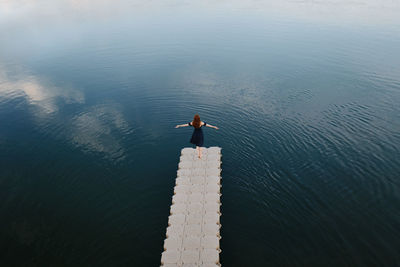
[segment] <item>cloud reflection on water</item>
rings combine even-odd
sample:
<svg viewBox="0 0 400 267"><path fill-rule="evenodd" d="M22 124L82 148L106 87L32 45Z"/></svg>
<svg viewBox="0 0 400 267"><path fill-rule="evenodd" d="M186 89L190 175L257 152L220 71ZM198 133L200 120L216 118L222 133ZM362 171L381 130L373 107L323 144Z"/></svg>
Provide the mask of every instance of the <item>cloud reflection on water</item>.
<svg viewBox="0 0 400 267"><path fill-rule="evenodd" d="M91 107L84 112L71 118L71 125L69 133L69 138L74 145L88 151L104 153L109 158L115 160L119 160L124 158L125 151L118 137L130 132L128 123L125 119L122 113L118 110L116 106L112 104L106 105L97 105Z"/></svg>
<svg viewBox="0 0 400 267"><path fill-rule="evenodd" d="M36 124L43 125L58 125L59 131L49 133L56 139L67 140L75 146L87 152L98 152L103 153L105 157L113 160L122 159L125 152L119 140L118 136L129 133L129 125L122 114L114 103L103 104L87 107L85 104L85 95L79 90L55 86L41 77L30 74L20 74L11 78L4 69L0 66L0 105L4 105L9 100L23 97L31 108L26 109L32 114ZM78 104L77 114L72 113L62 114L60 103L69 104ZM38 127L41 129L47 130L49 127Z"/></svg>
<svg viewBox="0 0 400 267"><path fill-rule="evenodd" d="M25 97L28 103L38 108L39 114L41 115L54 113L58 111L57 101L60 99L67 103L85 103L85 98L82 92L74 89L62 88L52 85L34 75L28 74L17 75L16 77L11 78L1 66L0 68L0 79L1 83L0 90L0 97L7 99L19 97Z"/></svg>

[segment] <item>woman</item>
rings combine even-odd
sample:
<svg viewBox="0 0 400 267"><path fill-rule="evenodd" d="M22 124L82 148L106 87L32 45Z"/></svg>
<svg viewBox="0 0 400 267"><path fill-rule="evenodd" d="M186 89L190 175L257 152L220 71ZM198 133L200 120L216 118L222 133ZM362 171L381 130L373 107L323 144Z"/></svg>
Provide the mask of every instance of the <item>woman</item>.
<svg viewBox="0 0 400 267"><path fill-rule="evenodd" d="M197 113L194 117L193 121L186 124L176 125L175 128L177 128L189 126L193 126L194 130L190 141L191 143L196 145L196 148L198 152L198 156L201 160L202 153L201 155L201 147L203 146L204 138L202 130L202 127L205 126L216 129L220 129L218 127L210 125L205 122L200 121L200 117Z"/></svg>

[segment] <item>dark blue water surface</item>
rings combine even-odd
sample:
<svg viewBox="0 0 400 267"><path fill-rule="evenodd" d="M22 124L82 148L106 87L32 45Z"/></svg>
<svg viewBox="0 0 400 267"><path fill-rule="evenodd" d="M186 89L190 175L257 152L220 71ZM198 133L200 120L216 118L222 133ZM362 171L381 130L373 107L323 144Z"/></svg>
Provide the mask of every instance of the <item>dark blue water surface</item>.
<svg viewBox="0 0 400 267"><path fill-rule="evenodd" d="M400 4L394 1L269 1L206 2L194 3L187 1L142 3L135 1L0 1L0 266L159 266L180 150L189 145L191 128L174 129L175 124L188 123L196 112L207 122L221 129L205 129L205 145L223 148L222 196L221 263L225 266L400 266L400 18Z"/></svg>

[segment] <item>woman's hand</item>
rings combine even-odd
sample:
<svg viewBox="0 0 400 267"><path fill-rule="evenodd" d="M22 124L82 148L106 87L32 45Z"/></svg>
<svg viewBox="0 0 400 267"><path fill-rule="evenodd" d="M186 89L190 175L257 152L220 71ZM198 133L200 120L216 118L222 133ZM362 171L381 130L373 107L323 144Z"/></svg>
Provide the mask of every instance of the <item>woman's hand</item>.
<svg viewBox="0 0 400 267"><path fill-rule="evenodd" d="M180 125L176 125L175 128L180 128Z"/></svg>
<svg viewBox="0 0 400 267"><path fill-rule="evenodd" d="M215 126L216 127L214 127L217 131L219 128Z"/></svg>

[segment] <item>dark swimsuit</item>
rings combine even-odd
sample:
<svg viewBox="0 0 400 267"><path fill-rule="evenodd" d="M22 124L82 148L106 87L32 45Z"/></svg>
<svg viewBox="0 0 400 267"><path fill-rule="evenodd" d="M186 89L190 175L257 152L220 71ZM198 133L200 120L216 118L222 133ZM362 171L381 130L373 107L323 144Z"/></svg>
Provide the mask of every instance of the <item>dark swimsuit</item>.
<svg viewBox="0 0 400 267"><path fill-rule="evenodd" d="M206 122L204 122L204 125L199 127L200 128L194 128L194 129L190 142L191 143L197 146L203 146L204 140L203 132L202 131L202 127L205 126L206 126ZM192 126L191 122L189 122L188 125L191 126Z"/></svg>

